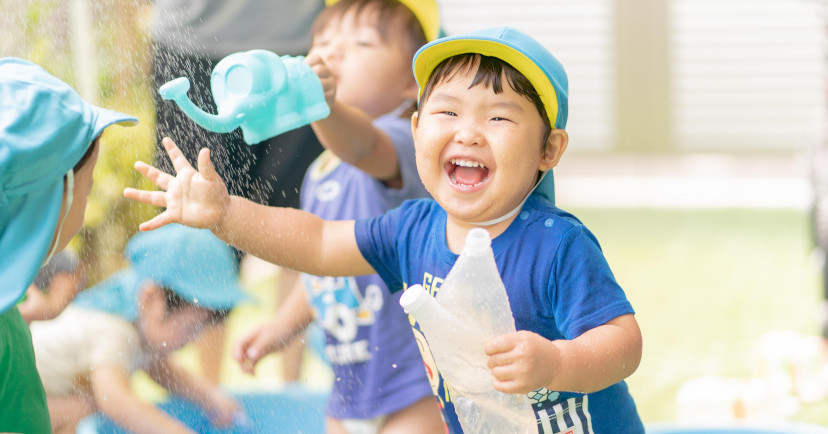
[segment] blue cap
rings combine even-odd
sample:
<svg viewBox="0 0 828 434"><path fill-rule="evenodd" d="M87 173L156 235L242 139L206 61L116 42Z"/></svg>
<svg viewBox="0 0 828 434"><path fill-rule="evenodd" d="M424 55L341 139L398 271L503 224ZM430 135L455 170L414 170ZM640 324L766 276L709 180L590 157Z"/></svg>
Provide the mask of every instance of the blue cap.
<svg viewBox="0 0 828 434"><path fill-rule="evenodd" d="M136 124L138 120L131 116L94 106L85 101L68 85L50 74L40 66L19 58L0 58L0 280L4 288L0 292L0 312L4 311L20 299L42 265L57 228L58 215L63 201L64 175L78 163L96 137L108 126L114 123Z"/></svg>
<svg viewBox="0 0 828 434"><path fill-rule="evenodd" d="M126 256L136 274L150 279L155 283L172 291L194 305L212 310L230 309L240 302L252 300L238 283L238 266L230 247L206 229L195 229L176 224L170 224L156 230L135 234L126 247Z"/></svg>
<svg viewBox="0 0 828 434"><path fill-rule="evenodd" d="M566 126L568 111L568 79L562 64L542 45L530 36L516 29L508 27L498 27L485 29L465 34L438 39L423 46L416 52L413 64L414 75L420 88L420 98L424 87L434 70L443 60L461 54L474 53L500 59L512 66L531 82L544 105L548 119L553 128L562 129Z"/></svg>

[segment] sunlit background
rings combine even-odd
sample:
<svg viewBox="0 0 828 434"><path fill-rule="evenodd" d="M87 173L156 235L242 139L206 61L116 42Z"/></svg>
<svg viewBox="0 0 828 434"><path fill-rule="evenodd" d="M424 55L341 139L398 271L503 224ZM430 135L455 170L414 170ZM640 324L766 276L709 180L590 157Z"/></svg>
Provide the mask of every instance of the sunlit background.
<svg viewBox="0 0 828 434"><path fill-rule="evenodd" d="M555 173L559 206L575 213L596 233L617 277L633 303L644 334L644 358L638 370L628 381L645 423L681 420L792 420L828 425L828 403L819 335L821 294L820 255L813 248L809 212L812 200L811 172L825 165L813 151L826 146L826 4L810 0L441 0L445 29L450 35L489 26L514 25L539 39L563 62L570 79L569 147ZM154 112L150 79L148 27L152 16L152 2L132 0L0 0L0 55L24 57L38 63L76 87L88 100L141 118L140 128L107 130L85 227L73 245L90 265L93 282L121 267L120 250L142 220L156 211L121 198L123 187L143 185L131 166L136 159L153 160ZM232 314L227 340L274 313L273 269L261 265L247 268L246 285L263 303ZM273 356L260 368L257 378L244 376L227 356L222 367L222 383L232 389L280 387L279 356ZM331 379L324 363L309 349L301 379L311 387L324 388ZM197 363L185 347L180 358L198 371ZM156 391L138 379L149 399L160 399Z"/></svg>

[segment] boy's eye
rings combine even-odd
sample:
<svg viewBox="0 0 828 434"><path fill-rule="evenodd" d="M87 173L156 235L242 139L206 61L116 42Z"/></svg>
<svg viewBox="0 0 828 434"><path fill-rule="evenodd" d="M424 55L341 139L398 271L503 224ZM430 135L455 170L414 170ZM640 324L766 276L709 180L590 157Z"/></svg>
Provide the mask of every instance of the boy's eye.
<svg viewBox="0 0 828 434"><path fill-rule="evenodd" d="M493 121L509 121L511 120L505 117L499 117L497 116L492 118Z"/></svg>
<svg viewBox="0 0 828 434"><path fill-rule="evenodd" d="M451 111L444 110L439 113L444 114L450 116L457 116L457 114L455 112Z"/></svg>

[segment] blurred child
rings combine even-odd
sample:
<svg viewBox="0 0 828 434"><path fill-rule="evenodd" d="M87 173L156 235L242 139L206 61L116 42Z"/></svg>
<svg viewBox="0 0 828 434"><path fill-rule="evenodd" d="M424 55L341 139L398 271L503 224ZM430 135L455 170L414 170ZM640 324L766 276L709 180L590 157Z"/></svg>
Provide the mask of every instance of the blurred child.
<svg viewBox="0 0 828 434"><path fill-rule="evenodd" d="M409 65L417 48L436 38L439 28L439 16L436 2L424 0L342 0L327 7L316 20L312 30L312 46L307 60L321 80L331 112L328 118L312 123L316 135L327 150L308 169L301 191L302 209L326 219L351 220L378 216L408 199L428 196L417 174L409 119L416 108L417 85ZM398 306L400 293L391 296L379 275L335 278L305 274L301 277L306 289L295 288L272 320L244 335L234 347L233 355L245 371L252 374L256 363L268 353L281 350L308 326L313 318L326 331L325 353L336 378L328 405L327 431L331 433L440 432L444 427L407 317Z"/></svg>
<svg viewBox="0 0 828 434"><path fill-rule="evenodd" d="M98 410L133 433L179 433L190 432L185 426L151 404L143 401L131 390L130 377L136 369L144 369L157 383L171 392L198 402L220 427L228 425L239 408L238 404L216 387L178 367L170 358L170 354L194 339L203 328L226 317L229 310L247 297L236 282L236 265L230 247L207 231L171 225L156 232L134 236L125 248L130 267L117 273L102 283L82 293L55 320L33 323L31 329L38 369L45 386L54 433L74 433L78 421Z"/></svg>
<svg viewBox="0 0 828 434"><path fill-rule="evenodd" d="M328 275L380 274L393 292L418 283L436 293L460 253L468 230L483 226L491 233L494 255L509 298L518 332L488 340L486 350L495 388L503 392L529 394L539 433L642 433L644 429L624 379L636 370L641 358L642 339L632 308L614 277L594 236L580 221L534 192L546 172L556 166L567 146L567 77L560 63L538 42L514 28L494 28L434 41L420 49L414 59L414 73L420 86L419 109L412 118L418 173L434 199L409 201L380 217L355 221L327 221L302 211L263 207L228 194L220 178L214 173L207 150L200 153L197 173L169 140L166 149L174 158L178 174L175 178L139 162L135 167L167 192L124 191L127 197L167 207L166 211L140 226L147 231L174 222L209 228L220 237L270 261L307 272ZM441 380L434 385L451 432L461 432L449 385ZM425 357L429 352L426 341L421 341Z"/></svg>
<svg viewBox="0 0 828 434"><path fill-rule="evenodd" d="M65 249L55 254L48 263L41 268L35 279L26 292L26 299L17 306L21 314L27 323L52 319L61 313L65 308L85 286L85 274L82 267L80 267L77 257L71 250Z"/></svg>
<svg viewBox="0 0 828 434"><path fill-rule="evenodd" d="M56 252L62 250L81 227L100 146L99 141L104 128L114 123L133 124L138 121L133 117L91 105L82 99L72 88L37 65L22 59L0 57L0 283L0 406L0 432L50 433L50 425L44 390L36 369L29 328L16 306L42 266Z"/></svg>

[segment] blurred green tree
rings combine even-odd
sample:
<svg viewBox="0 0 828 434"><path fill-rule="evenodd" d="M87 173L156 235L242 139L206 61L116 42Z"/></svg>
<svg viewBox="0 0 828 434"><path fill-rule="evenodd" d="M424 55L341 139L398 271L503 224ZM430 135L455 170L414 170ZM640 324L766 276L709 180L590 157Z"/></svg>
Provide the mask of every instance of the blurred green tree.
<svg viewBox="0 0 828 434"><path fill-rule="evenodd" d="M138 224L156 213L155 208L124 199L121 192L128 186L151 189L152 185L132 168L136 160L154 162L155 119L154 99L151 92L149 24L153 7L148 0L0 0L0 28L7 29L0 41L0 52L4 56L16 56L36 62L77 89L87 99L98 105L134 115L141 121L134 128L108 128L104 134L100 156L94 175L94 186L90 196L83 228L72 244L87 268L90 285L95 283L122 267L122 251L127 241L137 230Z"/></svg>

